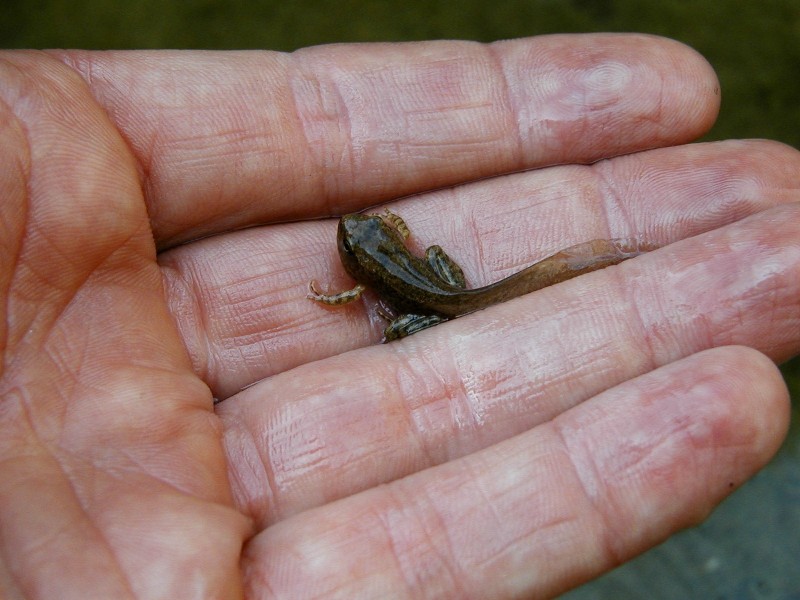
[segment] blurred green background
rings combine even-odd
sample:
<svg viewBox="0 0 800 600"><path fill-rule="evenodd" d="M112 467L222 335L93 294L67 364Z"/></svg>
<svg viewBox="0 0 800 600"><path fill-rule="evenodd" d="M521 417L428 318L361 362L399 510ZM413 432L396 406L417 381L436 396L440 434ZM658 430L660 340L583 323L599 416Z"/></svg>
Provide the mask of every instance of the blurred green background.
<svg viewBox="0 0 800 600"><path fill-rule="evenodd" d="M308 45L335 42L399 41L444 38L484 41L556 32L635 31L659 34L680 40L699 50L713 64L721 81L723 102L719 121L706 139L762 137L776 139L800 148L800 0L649 0L413 0L397 1L337 0L254 1L238 0L187 0L179 2L160 0L4 0L0 25L0 47L142 48L272 49L289 51ZM600 598L705 599L800 599L800 359L782 367L793 396L793 428L781 452L766 469L723 504L705 524L679 534L657 548L609 574L564 596L573 600Z"/></svg>

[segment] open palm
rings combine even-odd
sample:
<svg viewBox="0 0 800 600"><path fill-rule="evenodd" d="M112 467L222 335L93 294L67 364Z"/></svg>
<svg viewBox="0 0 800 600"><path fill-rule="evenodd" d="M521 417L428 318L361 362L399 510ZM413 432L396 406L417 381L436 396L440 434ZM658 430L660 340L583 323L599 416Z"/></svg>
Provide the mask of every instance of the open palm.
<svg viewBox="0 0 800 600"><path fill-rule="evenodd" d="M312 48L295 53L5 53L0 66L0 300L3 305L0 424L0 589L5 597L74 598L372 597L503 598L551 596L607 570L699 519L768 460L781 442L789 418L786 390L774 364L800 349L800 157L793 149L763 141L683 145L710 128L720 96L713 73L701 57L673 41L641 36L551 36L485 46L458 42ZM562 247L593 238L636 237L664 247L636 259L455 320L390 345L376 345L383 323L364 303L332 311L304 299L309 279L336 290L349 285L335 254L335 219L321 219L385 202L407 221L418 249L437 242L462 265L472 286L492 282Z"/></svg>

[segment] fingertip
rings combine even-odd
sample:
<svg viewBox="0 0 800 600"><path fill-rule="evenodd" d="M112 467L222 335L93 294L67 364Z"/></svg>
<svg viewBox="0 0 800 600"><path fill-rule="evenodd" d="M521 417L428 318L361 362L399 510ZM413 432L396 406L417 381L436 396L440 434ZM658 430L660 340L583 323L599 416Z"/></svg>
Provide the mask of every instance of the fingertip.
<svg viewBox="0 0 800 600"><path fill-rule="evenodd" d="M788 431L791 415L791 405L789 392L780 370L773 361L761 352L747 346L726 346L703 351L699 357L706 363L712 363L722 372L718 379L723 387L721 395L724 399L727 390L727 404L730 414L731 430L738 433L741 442L750 445L753 473L766 464L779 449Z"/></svg>
<svg viewBox="0 0 800 600"><path fill-rule="evenodd" d="M627 34L628 39L640 45L642 54L649 56L651 63L660 67L664 81L662 91L664 108L672 107L664 124L666 129L673 128L683 131L684 135L698 137L706 133L712 127L718 116L721 103L721 86L716 71L708 59L695 48L675 39L651 34Z"/></svg>

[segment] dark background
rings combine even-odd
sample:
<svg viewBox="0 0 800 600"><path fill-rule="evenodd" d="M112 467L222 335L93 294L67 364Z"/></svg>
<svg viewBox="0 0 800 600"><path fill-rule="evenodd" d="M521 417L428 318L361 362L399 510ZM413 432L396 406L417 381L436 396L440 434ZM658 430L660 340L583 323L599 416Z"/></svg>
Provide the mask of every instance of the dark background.
<svg viewBox="0 0 800 600"><path fill-rule="evenodd" d="M636 31L665 35L693 46L711 62L720 77L723 101L719 121L705 139L762 137L776 139L800 148L800 0L491 0L297 0L293 1L193 0L170 2L166 0L4 0L0 9L0 47L119 49L127 48L294 49L309 45L333 42L399 41L441 38L487 41L547 33L606 31ZM565 596L571 600L616 598L681 599L800 599L800 358L782 367L793 396L793 428L780 453L766 469L727 500L705 524L679 534L638 559Z"/></svg>

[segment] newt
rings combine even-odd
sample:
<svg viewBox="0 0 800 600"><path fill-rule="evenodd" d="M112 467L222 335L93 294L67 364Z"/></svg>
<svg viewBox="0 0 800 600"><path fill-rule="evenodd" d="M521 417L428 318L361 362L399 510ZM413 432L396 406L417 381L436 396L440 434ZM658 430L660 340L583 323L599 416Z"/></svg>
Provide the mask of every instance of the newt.
<svg viewBox="0 0 800 600"><path fill-rule="evenodd" d="M599 269L614 265L643 253L642 245L633 239L597 239L571 246L497 282L469 290L462 269L437 245L427 248L424 259L411 254L404 243L411 233L402 218L388 211L383 215L349 214L341 217L338 225L337 242L339 256L345 270L356 282L355 288L338 293L324 294L318 291L314 281L310 281L308 299L332 306L339 306L359 299L367 286L375 292L398 313L385 329L383 342L387 342L404 337L446 321Z"/></svg>

